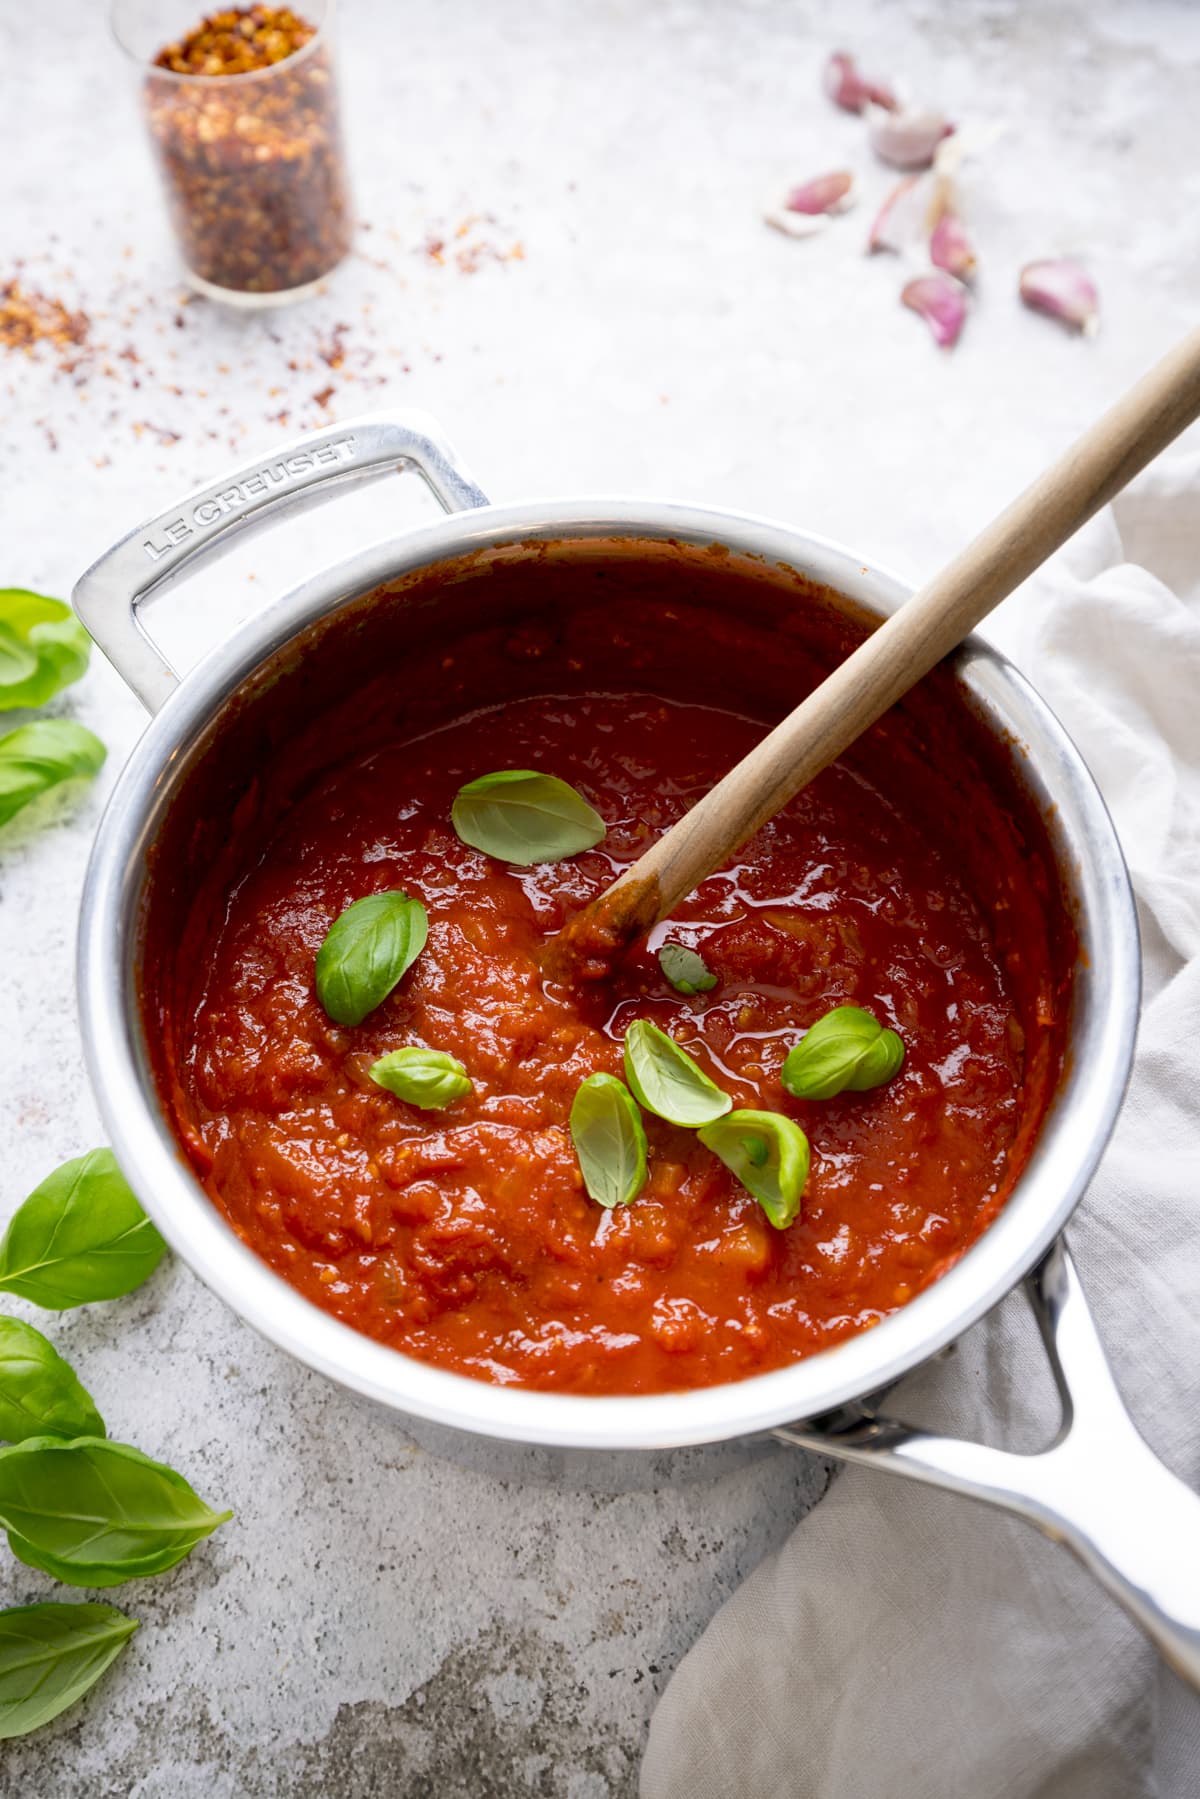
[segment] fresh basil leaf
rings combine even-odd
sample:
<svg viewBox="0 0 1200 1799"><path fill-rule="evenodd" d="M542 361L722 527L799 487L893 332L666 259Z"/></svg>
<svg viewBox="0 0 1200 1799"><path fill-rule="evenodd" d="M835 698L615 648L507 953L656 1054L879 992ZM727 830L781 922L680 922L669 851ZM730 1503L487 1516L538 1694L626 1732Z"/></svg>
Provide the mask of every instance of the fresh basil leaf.
<svg viewBox="0 0 1200 1799"><path fill-rule="evenodd" d="M658 952L658 960L665 979L678 992L686 996L709 991L717 985L717 976L710 971L699 954L694 950L678 944L665 944Z"/></svg>
<svg viewBox="0 0 1200 1799"><path fill-rule="evenodd" d="M233 1515L230 1511L216 1513L201 1501L184 1477L129 1446L96 1437L66 1442L42 1436L0 1451L0 1522L9 1533L9 1546L19 1560L72 1584L99 1588L166 1570L184 1558L196 1544Z"/></svg>
<svg viewBox="0 0 1200 1799"><path fill-rule="evenodd" d="M61 601L24 590L0 590L0 710L40 707L86 672L92 639L67 605Z"/></svg>
<svg viewBox="0 0 1200 1799"><path fill-rule="evenodd" d="M0 1243L0 1291L12 1292L46 1309L58 1310L126 1295L150 1276L165 1252L165 1243L139 1205L108 1147L64 1163L41 1183L16 1211Z"/></svg>
<svg viewBox="0 0 1200 1799"><path fill-rule="evenodd" d="M114 1661L140 1624L109 1604L44 1602L0 1611L0 1740L23 1736L50 1722L86 1693Z"/></svg>
<svg viewBox="0 0 1200 1799"><path fill-rule="evenodd" d="M38 1330L18 1319L0 1316L0 1441L16 1443L31 1437L50 1435L65 1438L105 1436L105 1425L91 1398L72 1369Z"/></svg>
<svg viewBox="0 0 1200 1799"><path fill-rule="evenodd" d="M641 1190L647 1178L647 1140L637 1106L623 1082L608 1073L595 1073L585 1079L578 1089L570 1113L570 1131L587 1191L591 1198L606 1209L631 1202Z"/></svg>
<svg viewBox="0 0 1200 1799"><path fill-rule="evenodd" d="M399 890L374 894L353 902L334 923L316 956L315 971L318 998L330 1018L340 1025L356 1026L385 1000L426 945L429 921L423 903Z"/></svg>
<svg viewBox="0 0 1200 1799"><path fill-rule="evenodd" d="M628 1028L624 1041L625 1077L636 1099L645 1109L677 1125L694 1128L711 1122L731 1110L732 1102L673 1039L648 1020L635 1020Z"/></svg>
<svg viewBox="0 0 1200 1799"><path fill-rule="evenodd" d="M866 1091L882 1085L898 1072L904 1060L904 1046L896 1031L884 1028L868 1011L852 1006L837 1006L818 1020L788 1055L780 1075L785 1089L799 1099L814 1100L828 1099L845 1090Z"/></svg>
<svg viewBox="0 0 1200 1799"><path fill-rule="evenodd" d="M520 866L557 862L599 844L607 833L603 820L575 789L557 777L530 770L507 770L484 775L461 787L452 805L452 823L462 842L494 858Z"/></svg>
<svg viewBox="0 0 1200 1799"><path fill-rule="evenodd" d="M5 689L15 686L24 681L37 670L38 662L37 656L12 628L0 621L0 707L5 703Z"/></svg>
<svg viewBox="0 0 1200 1799"><path fill-rule="evenodd" d="M811 1161L808 1140L798 1125L781 1114L749 1110L736 1110L698 1132L699 1140L717 1156L759 1203L771 1224L779 1230L788 1227L798 1215Z"/></svg>
<svg viewBox="0 0 1200 1799"><path fill-rule="evenodd" d="M105 747L91 731L69 719L36 720L0 737L0 826L42 793L68 779L95 776L107 756Z"/></svg>
<svg viewBox="0 0 1200 1799"><path fill-rule="evenodd" d="M389 1052L375 1062L369 1071L372 1081L420 1109L440 1110L473 1091L473 1085L461 1061L443 1052L412 1046Z"/></svg>

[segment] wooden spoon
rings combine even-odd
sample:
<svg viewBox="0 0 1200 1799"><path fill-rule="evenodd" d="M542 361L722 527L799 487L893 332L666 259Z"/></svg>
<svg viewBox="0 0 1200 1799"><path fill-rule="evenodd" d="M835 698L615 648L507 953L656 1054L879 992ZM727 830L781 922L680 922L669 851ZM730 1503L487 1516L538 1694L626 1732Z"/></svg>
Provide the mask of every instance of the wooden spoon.
<svg viewBox="0 0 1200 1799"><path fill-rule="evenodd" d="M971 630L1200 414L1200 326L1170 352L939 573L878 628L705 796L590 906L567 925L558 943L580 975L603 975L625 946L670 914L678 902L727 861L758 829L964 639Z"/></svg>

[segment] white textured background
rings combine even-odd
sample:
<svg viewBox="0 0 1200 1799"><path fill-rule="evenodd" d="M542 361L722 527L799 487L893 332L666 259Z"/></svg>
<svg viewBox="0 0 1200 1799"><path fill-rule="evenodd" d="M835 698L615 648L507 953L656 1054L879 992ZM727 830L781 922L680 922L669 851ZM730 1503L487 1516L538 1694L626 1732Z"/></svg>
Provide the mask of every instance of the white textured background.
<svg viewBox="0 0 1200 1799"><path fill-rule="evenodd" d="M60 594L114 537L191 486L307 427L369 407L420 405L436 414L496 499L625 489L771 513L831 535L904 572L928 572L1187 324L1200 283L1196 117L1200 7L1160 3L733 4L733 0L499 0L346 0L342 67L359 211L368 228L327 296L293 312L248 318L177 302L182 291L134 109L97 0L0 11L5 146L0 171L0 270L87 308L98 353L75 373L0 350L0 581ZM0 1794L44 1799L554 1795L574 1799L630 1794L653 1693L721 1598L820 1492L823 1470L780 1452L720 1477L609 1498L503 1481L442 1463L254 1338L176 1264L127 1301L38 1321L78 1367L115 1434L171 1461L238 1517L175 1573L112 1595L145 1623L122 1662L86 1704L0 1758ZM106 737L111 761L92 795L50 796L3 832L0 853L0 1084L6 1125L0 1214L57 1163L99 1140L77 1041L72 980L74 912L97 811L143 718L112 672L100 665L59 704ZM818 97L818 67L842 43L960 118L990 118L1008 129L971 181L971 220L982 262L978 306L956 353L943 356L897 300L899 266L860 254L871 205L889 179L868 161L861 126ZM180 592L156 626L181 658L304 573L428 510L416 488L397 481L261 539ZM1023 260L1067 250L1084 254L1103 289L1104 332L1085 344L1017 307L1015 277ZM793 244L764 229L760 213L784 184L848 161L865 173L867 201L819 241ZM53 1584L3 1559L0 1603L26 1602ZM342 324L342 366L321 360Z"/></svg>

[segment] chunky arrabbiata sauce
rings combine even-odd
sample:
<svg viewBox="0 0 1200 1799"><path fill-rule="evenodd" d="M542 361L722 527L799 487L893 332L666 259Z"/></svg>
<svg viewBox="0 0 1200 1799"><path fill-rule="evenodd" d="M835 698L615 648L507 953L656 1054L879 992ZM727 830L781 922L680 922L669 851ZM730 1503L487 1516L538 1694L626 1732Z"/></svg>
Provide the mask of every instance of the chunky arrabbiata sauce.
<svg viewBox="0 0 1200 1799"><path fill-rule="evenodd" d="M797 799L604 982L563 986L545 956L555 933L756 741L780 703L746 717L747 665L772 655L763 693L798 698L856 635L813 591L774 633L737 611L687 613L687 587L664 564L656 581L623 582L568 564L540 580L567 585L576 604L463 633L452 650L399 654L337 707L269 748L286 775L249 781L198 889L178 898L174 974L155 1004L167 1099L194 1169L241 1237L315 1303L396 1349L490 1381L586 1393L662 1391L743 1378L804 1356L874 1324L939 1276L986 1227L1020 1172L1058 1074L1070 953L1040 823L942 673ZM670 1032L739 1106L785 1112L809 1134L813 1162L800 1220L780 1232L693 1133L648 1116L650 1181L634 1203L605 1212L585 1194L566 1122L579 1082L598 1069L620 1075L622 1033L641 1016ZM523 870L501 865L458 841L450 804L463 782L500 768L538 768L572 783L607 821L606 842L567 861ZM392 995L357 1028L335 1026L316 1000L312 962L331 923L353 899L394 888L421 898L429 913L429 943ZM821 1014L844 1002L864 1006L904 1037L905 1065L885 1087L817 1103L791 1099L778 1078L787 1051ZM465 1064L475 1089L441 1112L419 1111L369 1080L373 1060L406 1044L445 1050ZM667 940L699 948L718 986L688 999L666 984L654 951ZM743 702L728 711L713 703L724 686Z"/></svg>

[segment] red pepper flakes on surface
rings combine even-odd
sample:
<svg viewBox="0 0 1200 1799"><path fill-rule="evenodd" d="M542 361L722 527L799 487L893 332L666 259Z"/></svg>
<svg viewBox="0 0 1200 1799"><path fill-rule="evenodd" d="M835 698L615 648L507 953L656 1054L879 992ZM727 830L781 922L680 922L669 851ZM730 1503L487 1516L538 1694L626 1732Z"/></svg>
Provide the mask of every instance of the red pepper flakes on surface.
<svg viewBox="0 0 1200 1799"><path fill-rule="evenodd" d="M0 284L0 348L23 350L30 355L39 344L48 343L65 355L59 359L63 367L73 367L75 359L70 352L87 346L91 321L84 311L70 311L61 301L37 291L26 288L15 277Z"/></svg>
<svg viewBox="0 0 1200 1799"><path fill-rule="evenodd" d="M334 71L328 46L317 39L316 28L289 9L257 5L214 12L184 38L161 49L143 87L147 118L174 223L188 267L205 282L233 293L271 295L304 286L331 272L350 247L351 226Z"/></svg>

